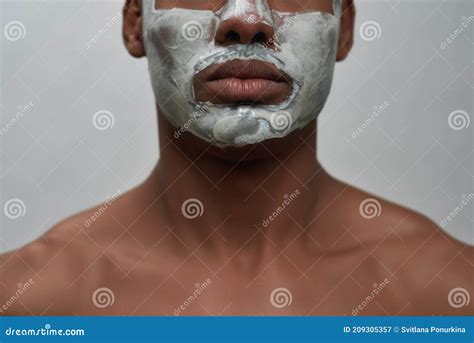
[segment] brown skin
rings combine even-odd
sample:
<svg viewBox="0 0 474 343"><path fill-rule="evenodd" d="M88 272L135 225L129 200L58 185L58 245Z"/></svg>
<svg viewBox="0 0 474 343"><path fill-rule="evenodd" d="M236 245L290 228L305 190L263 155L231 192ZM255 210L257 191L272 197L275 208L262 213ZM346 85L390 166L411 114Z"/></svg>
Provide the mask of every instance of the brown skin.
<svg viewBox="0 0 474 343"><path fill-rule="evenodd" d="M0 315L171 315L195 292L195 284L211 280L209 287L183 311L180 315L348 315L370 295L374 285L389 279L389 284L358 314L363 315L468 315L474 313L473 300L468 306L457 309L448 305L448 294L452 288L463 287L474 296L473 279L474 251L472 247L455 240L441 231L423 216L380 199L382 214L374 219L364 219L359 212L361 202L372 196L335 180L324 171L315 158L316 124L312 124L288 137L241 149L220 150L188 134L174 139L175 129L159 114L161 158L154 172L142 185L120 197L89 227L85 224L100 207L86 211L62 222L36 241L16 251L0 256L0 308L17 292L18 284L33 280L33 285L5 310ZM128 0L125 10L124 35L126 45L132 56L144 56L141 34L140 3ZM352 45L354 10L351 2L346 1L338 60L344 59ZM204 214L195 220L185 219L180 206L189 198L198 198L204 205ZM270 293L279 286L291 290L293 300L290 306L280 309L272 307ZM115 296L114 305L99 309L92 303L92 294L99 287L111 288ZM293 194L297 189L300 194L287 209L265 228L262 223L282 204L285 194Z"/></svg>

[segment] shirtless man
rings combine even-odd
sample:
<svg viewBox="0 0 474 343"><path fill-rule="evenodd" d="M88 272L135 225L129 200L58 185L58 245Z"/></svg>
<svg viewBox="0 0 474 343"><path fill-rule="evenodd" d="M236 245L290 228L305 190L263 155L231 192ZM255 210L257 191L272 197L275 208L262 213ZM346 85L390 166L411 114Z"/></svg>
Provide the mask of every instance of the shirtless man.
<svg viewBox="0 0 474 343"><path fill-rule="evenodd" d="M153 0L127 0L124 9L123 37L128 51L135 57L147 56L157 101L161 157L152 175L141 185L116 199L63 221L36 241L16 251L0 256L0 315L426 315L472 315L474 248L452 238L423 216L337 181L322 169L315 156L317 126L315 118L320 111L328 93L333 64L344 59L352 47L355 10L353 0L333 1L322 0L302 1L216 0L163 0L154 5ZM283 130L273 123L274 115L282 115L290 122Z"/></svg>

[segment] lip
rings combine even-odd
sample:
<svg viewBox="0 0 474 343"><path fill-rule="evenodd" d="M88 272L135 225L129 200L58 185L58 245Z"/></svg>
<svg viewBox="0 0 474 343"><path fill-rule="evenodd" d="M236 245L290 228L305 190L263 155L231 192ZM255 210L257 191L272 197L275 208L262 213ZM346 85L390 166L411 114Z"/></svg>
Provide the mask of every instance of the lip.
<svg viewBox="0 0 474 343"><path fill-rule="evenodd" d="M265 104L272 105L284 102L290 95L292 91L292 79L285 73L277 69L274 65L267 62L252 60L234 60L222 64L212 65L197 74L194 80L194 88L197 101L218 104Z"/></svg>

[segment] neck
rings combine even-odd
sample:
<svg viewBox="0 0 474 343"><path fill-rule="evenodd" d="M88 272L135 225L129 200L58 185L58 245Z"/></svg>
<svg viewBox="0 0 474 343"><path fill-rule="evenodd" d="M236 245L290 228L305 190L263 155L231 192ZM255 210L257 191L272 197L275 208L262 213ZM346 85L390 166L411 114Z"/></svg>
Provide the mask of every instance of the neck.
<svg viewBox="0 0 474 343"><path fill-rule="evenodd" d="M274 140L246 148L222 150L212 146L187 133L176 138L174 128L160 116L160 161L149 181L161 197L162 210L171 229L191 248L204 244L210 251L221 250L223 245L232 251L257 244L261 250L263 244L281 245L285 246L295 238L311 219L311 214L318 200L317 192L320 188L326 175L316 159L316 123L285 138ZM194 219L185 218L193 216L192 205L183 213L182 205L189 199L197 199L189 202L202 206L198 211L201 215Z"/></svg>

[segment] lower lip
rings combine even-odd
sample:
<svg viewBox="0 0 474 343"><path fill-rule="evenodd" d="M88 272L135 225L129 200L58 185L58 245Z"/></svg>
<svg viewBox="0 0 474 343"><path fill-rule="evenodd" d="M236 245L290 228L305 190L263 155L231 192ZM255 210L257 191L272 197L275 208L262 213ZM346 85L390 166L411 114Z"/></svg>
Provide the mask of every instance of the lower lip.
<svg viewBox="0 0 474 343"><path fill-rule="evenodd" d="M219 104L251 103L256 104L279 104L288 98L292 88L285 82L277 82L265 79L248 79L226 78L205 83L202 88L202 92L197 92L197 101L208 101L212 103Z"/></svg>

